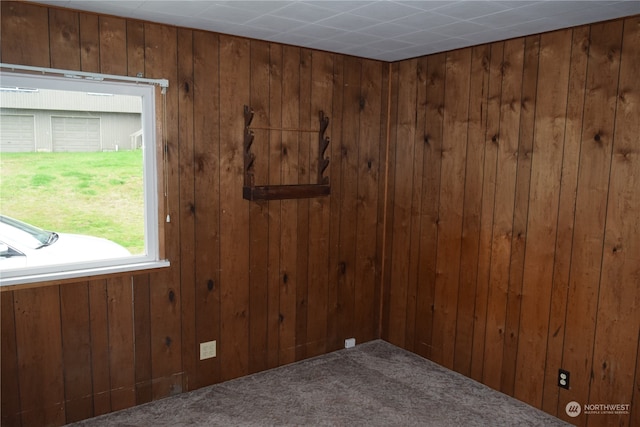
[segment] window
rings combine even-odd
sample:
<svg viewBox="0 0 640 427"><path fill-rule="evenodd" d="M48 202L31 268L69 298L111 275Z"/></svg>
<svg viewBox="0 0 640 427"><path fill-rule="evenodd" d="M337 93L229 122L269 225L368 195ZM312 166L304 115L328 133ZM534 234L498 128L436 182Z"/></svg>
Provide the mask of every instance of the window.
<svg viewBox="0 0 640 427"><path fill-rule="evenodd" d="M8 285L71 278L168 266L168 262L160 260L159 248L158 193L158 170L155 135L155 101L156 87L144 78L133 82L112 80L128 78L69 72L72 76L61 76L3 72L0 81L0 285Z"/></svg>

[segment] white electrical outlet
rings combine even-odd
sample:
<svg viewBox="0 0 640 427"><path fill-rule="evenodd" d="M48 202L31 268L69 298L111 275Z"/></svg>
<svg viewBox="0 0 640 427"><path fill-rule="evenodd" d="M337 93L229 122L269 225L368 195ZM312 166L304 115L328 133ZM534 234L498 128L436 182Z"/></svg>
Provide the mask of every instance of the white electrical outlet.
<svg viewBox="0 0 640 427"><path fill-rule="evenodd" d="M212 341L200 343L200 360L203 360L216 357L216 341L214 340Z"/></svg>
<svg viewBox="0 0 640 427"><path fill-rule="evenodd" d="M345 339L345 348L351 348L355 346L356 345L356 341L355 338L347 338L349 339Z"/></svg>

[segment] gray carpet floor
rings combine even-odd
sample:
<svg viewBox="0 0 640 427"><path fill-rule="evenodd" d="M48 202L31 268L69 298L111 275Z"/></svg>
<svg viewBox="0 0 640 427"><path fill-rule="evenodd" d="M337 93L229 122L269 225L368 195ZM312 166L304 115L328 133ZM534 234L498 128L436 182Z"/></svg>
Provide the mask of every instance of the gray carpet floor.
<svg viewBox="0 0 640 427"><path fill-rule="evenodd" d="M470 379L441 367L423 358L380 340L376 340L346 349L256 374L76 423L75 426L125 426L129 427L166 426L460 426L565 426L569 425L556 418Z"/></svg>

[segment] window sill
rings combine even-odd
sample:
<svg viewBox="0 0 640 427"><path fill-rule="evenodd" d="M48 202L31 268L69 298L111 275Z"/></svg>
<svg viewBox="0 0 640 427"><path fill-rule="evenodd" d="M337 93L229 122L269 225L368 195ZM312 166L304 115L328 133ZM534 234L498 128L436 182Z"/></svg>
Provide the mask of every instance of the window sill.
<svg viewBox="0 0 640 427"><path fill-rule="evenodd" d="M169 260L161 260L159 261L151 261L128 264L124 264L112 266L98 267L51 273L46 273L30 275L26 275L17 277L2 278L0 272L0 291L6 291L24 287L34 287L45 282L59 284L60 281L70 281L74 279L89 278L99 278L95 276L105 276L122 273L133 273L170 267Z"/></svg>

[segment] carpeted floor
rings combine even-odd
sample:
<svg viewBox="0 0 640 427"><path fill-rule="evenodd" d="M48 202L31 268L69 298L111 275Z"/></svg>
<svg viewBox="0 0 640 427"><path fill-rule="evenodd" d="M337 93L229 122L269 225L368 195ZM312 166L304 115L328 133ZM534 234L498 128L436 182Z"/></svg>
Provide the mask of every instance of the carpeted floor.
<svg viewBox="0 0 640 427"><path fill-rule="evenodd" d="M78 426L154 426L410 426L568 426L562 421L461 375L443 368L423 358L380 340L376 340L348 349L186 393L74 424Z"/></svg>

